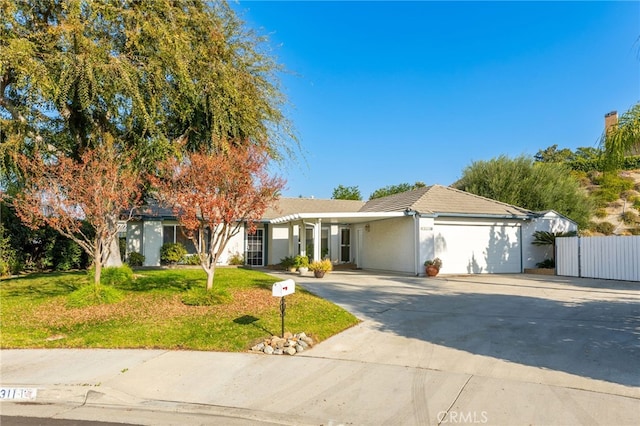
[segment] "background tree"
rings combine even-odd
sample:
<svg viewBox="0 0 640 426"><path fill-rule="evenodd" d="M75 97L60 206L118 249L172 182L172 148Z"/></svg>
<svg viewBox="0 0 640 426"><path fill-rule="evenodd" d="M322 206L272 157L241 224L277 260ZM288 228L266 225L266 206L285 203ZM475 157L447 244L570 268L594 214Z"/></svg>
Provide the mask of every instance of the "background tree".
<svg viewBox="0 0 640 426"><path fill-rule="evenodd" d="M534 159L539 162L562 163L572 161L574 155L572 151L566 148L558 150L558 146L559 145L555 144L543 150L540 150L535 154Z"/></svg>
<svg viewBox="0 0 640 426"><path fill-rule="evenodd" d="M354 200L358 200L358 201L362 200L362 196L358 186L348 186L338 185L338 187L334 188L331 199Z"/></svg>
<svg viewBox="0 0 640 426"><path fill-rule="evenodd" d="M606 130L601 139L601 145L604 150L606 165L611 169L619 168L624 161L625 157L631 155L640 155L640 102L633 106L621 116L616 127Z"/></svg>
<svg viewBox="0 0 640 426"><path fill-rule="evenodd" d="M193 151L205 146L223 150L231 143L258 145L273 158L281 158L288 150L287 141L293 139L291 126L281 112L285 100L279 88L277 74L281 69L266 52L265 39L248 30L224 1L208 2L203 1L177 2L163 0L148 2L124 2L80 0L35 2L0 0L0 173L0 189L28 184L16 161L19 155L31 156L38 152L54 152L57 156L82 164L85 153L106 144L114 145L116 153L135 152L135 158L115 157L121 165L127 160L141 171L152 169L157 161L181 149Z"/></svg>
<svg viewBox="0 0 640 426"><path fill-rule="evenodd" d="M172 207L180 222L185 228L186 236L194 243L202 268L207 274L207 291L212 290L217 262L224 251L229 240L246 226L249 233L255 232L256 226L255 222L260 219L267 208L275 203L285 183L279 178L269 176L267 172L269 157L263 149L252 145L246 146L230 145L225 151L212 153L203 148L199 152L187 154L181 161L171 158L158 165L159 174L154 180L157 191L158 198Z"/></svg>
<svg viewBox="0 0 640 426"><path fill-rule="evenodd" d="M593 206L586 193L580 186L579 182L573 177L566 165L558 163L541 163L524 156L513 158L501 156L488 161L477 161L464 169L461 179L454 183L453 187L472 193L535 211L554 210L568 217L578 223L582 227L587 227L593 211Z"/></svg>
<svg viewBox="0 0 640 426"><path fill-rule="evenodd" d="M45 224L76 242L93 260L95 268L94 283L100 284L101 271L110 256L113 249L118 231L117 223L122 212L136 206L139 201L139 191L140 177L136 170L121 163L121 154L114 153L114 147L101 146L86 150L79 162L62 154L52 158L35 152L30 158L24 155L17 157L19 167L25 176L25 184L22 191L13 198L12 202L17 214L24 223L33 228L37 228ZM87 230L84 223L89 223L93 229Z"/></svg>
<svg viewBox="0 0 640 426"><path fill-rule="evenodd" d="M369 199L381 198L386 196L404 192L427 186L423 182L417 181L412 185L408 183L403 183L396 185L390 185L376 190L370 195Z"/></svg>

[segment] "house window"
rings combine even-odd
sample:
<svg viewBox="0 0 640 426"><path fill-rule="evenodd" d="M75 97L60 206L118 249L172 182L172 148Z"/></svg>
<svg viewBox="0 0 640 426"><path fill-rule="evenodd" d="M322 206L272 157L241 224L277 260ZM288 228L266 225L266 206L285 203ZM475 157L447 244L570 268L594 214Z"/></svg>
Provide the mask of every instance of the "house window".
<svg viewBox="0 0 640 426"><path fill-rule="evenodd" d="M320 255L321 259L330 256L329 237L330 233L330 229L327 227L322 227L321 230L320 251ZM306 228L306 253L309 258L313 260L315 243L314 236L314 228Z"/></svg>
<svg viewBox="0 0 640 426"><path fill-rule="evenodd" d="M188 254L197 254L196 248L192 241L187 237L184 231L184 227L177 225L163 225L163 244L170 243L181 243L186 249Z"/></svg>
<svg viewBox="0 0 640 426"><path fill-rule="evenodd" d="M247 234L247 243L246 264L253 266L263 266L263 237L264 229L257 229L254 234Z"/></svg>

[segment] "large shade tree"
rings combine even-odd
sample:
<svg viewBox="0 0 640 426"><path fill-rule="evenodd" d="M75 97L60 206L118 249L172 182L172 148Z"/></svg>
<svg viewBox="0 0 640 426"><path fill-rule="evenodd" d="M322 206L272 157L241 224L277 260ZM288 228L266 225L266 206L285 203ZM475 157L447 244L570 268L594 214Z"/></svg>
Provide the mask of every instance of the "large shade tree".
<svg viewBox="0 0 640 426"><path fill-rule="evenodd" d="M208 2L197 0L178 2L163 0L144 2L83 0L23 2L0 0L0 189L15 185L17 194L27 185L30 171L21 169L18 159L22 154L36 161L47 161L45 157L35 158L42 153L53 153L56 159L68 159L78 164L86 164L85 154L108 144L117 163L131 165L140 173L154 167L157 161L182 150L195 151L201 148L224 150L229 140L258 147L272 158L282 158L294 134L282 112L285 101L276 77L281 68L268 53L264 39L247 29L224 1ZM124 153L136 153L132 160Z"/></svg>
<svg viewBox="0 0 640 426"><path fill-rule="evenodd" d="M266 209L275 203L284 184L280 178L270 176L267 170L269 159L264 150L252 145L242 146L232 144L223 151L215 152L202 148L197 152L187 154L180 160L172 158L158 164L158 172L153 180L157 191L157 198L171 207L186 231L186 236L194 243L203 269L207 274L207 291L212 290L216 265L229 240L240 232L246 227L249 234L255 232L257 222L263 215Z"/></svg>
<svg viewBox="0 0 640 426"><path fill-rule="evenodd" d="M593 207L586 193L580 186L579 182L572 175L566 165L559 163L534 162L531 158L524 156L513 158L501 156L490 160L474 162L463 170L462 177L451 186L468 192L535 211L554 210L577 222L579 226L587 226L592 214Z"/></svg>

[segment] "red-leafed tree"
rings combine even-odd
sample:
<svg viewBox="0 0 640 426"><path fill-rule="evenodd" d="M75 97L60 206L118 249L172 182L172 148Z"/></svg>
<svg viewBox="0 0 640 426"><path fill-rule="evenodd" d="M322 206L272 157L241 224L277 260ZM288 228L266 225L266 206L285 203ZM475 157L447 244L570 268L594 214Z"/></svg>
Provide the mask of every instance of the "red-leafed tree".
<svg viewBox="0 0 640 426"><path fill-rule="evenodd" d="M249 233L255 232L257 220L261 218L266 209L278 199L279 193L284 186L284 182L281 178L269 176L267 169L269 158L266 150L256 146L229 146L217 152L210 152L203 150L185 155L180 162L172 158L159 165L160 178L153 179L158 192L158 198L172 207L178 219L185 229L186 235L194 244L202 267L207 274L207 291L212 290L217 260L224 251L229 240L246 226Z"/></svg>
<svg viewBox="0 0 640 426"><path fill-rule="evenodd" d="M95 274L94 283L99 285L102 268L108 259L118 232L118 221L122 212L138 205L140 177L130 166L128 156L124 155L111 145L102 145L95 149L86 150L78 161L60 153L45 155L36 152L31 156L18 156L17 161L24 177L24 188L10 201L16 209L16 213L24 223L33 228L45 223L62 234L78 243L94 262ZM84 223L90 224L91 232L87 231Z"/></svg>

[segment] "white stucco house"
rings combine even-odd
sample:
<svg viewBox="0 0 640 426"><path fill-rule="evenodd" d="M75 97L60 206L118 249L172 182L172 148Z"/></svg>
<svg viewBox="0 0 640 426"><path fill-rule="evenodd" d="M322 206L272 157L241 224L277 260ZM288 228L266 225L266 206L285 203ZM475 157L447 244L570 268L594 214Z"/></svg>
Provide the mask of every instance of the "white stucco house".
<svg viewBox="0 0 640 426"><path fill-rule="evenodd" d="M519 273L552 256L549 247L533 246L534 231L564 232L577 230L576 223L553 211L535 212L440 185L433 185L365 202L361 201L297 198L281 198L277 207L266 211L255 234L250 235L243 231L231 240L220 263L226 263L230 256L237 253L243 256L248 266L263 266L277 264L287 255L305 254L314 259L328 257L335 263L352 263L363 269L424 275L424 261L437 257L443 260L442 274ZM144 254L146 267L160 265L159 253L161 245L166 242L182 242L189 248L190 244L181 234L178 223L170 210L155 206L127 223L127 253L135 251Z"/></svg>

